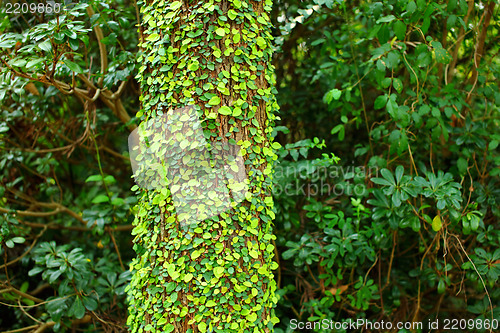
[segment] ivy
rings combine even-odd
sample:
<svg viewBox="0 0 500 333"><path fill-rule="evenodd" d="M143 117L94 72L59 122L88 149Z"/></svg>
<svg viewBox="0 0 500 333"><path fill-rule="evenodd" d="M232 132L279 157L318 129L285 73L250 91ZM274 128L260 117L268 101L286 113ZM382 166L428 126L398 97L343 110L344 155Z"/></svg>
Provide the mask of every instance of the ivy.
<svg viewBox="0 0 500 333"><path fill-rule="evenodd" d="M146 159L167 156L166 160L184 164L192 178L185 184L172 183L167 187L158 186L157 176L163 171L146 166L148 174L136 169L136 182L143 176L149 179L137 188L139 200L133 233L137 235L134 241L138 256L131 264L134 273L129 289L129 317L127 322L132 332L168 332L174 329L191 332L252 332L269 330L278 320L272 311L277 301L272 270L278 267L273 261L274 247L268 243L276 238L271 234L274 205L270 192L273 162L278 158L274 152L281 147L271 136L277 105L271 88L274 84L271 62L272 53L269 15L271 4L269 0L260 2L235 0L222 2L211 1L190 3L187 11L183 1L147 4L142 7L145 41L141 45L143 52L138 58L141 67L137 78L142 87L142 108L136 116L141 119L141 135L149 136L148 152L139 151L138 159ZM226 161L230 175L227 186L233 195L229 210L219 211L225 206L223 189L215 188L210 177L199 178L195 175L202 169L210 176L210 165L223 163L213 157L222 156L226 146L223 139L239 153ZM185 191L198 194L200 185L210 189L193 204L178 206L175 199ZM152 121L157 129L168 128L175 133L169 143L150 132ZM186 155L187 149L200 149L204 147L197 138L208 138L208 154ZM193 119L200 119L200 132L188 128ZM183 115L170 111L187 107L190 111ZM246 173L248 180L238 179L241 172ZM188 174L179 168L178 178ZM200 222L193 223L196 216L200 216ZM169 164L169 173L175 164ZM170 174L170 182L176 177ZM158 66L166 69L157 71Z"/></svg>

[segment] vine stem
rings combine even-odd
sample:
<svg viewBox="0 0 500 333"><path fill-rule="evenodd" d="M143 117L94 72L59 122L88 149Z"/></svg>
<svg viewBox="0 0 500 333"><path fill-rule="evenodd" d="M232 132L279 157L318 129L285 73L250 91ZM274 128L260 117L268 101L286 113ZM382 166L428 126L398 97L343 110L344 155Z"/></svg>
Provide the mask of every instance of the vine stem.
<svg viewBox="0 0 500 333"><path fill-rule="evenodd" d="M494 319L493 306L490 295L481 274L478 271L474 263L464 248L461 241L460 240L456 235L452 234L451 236L452 236L457 240L460 247L463 252L469 261L472 265L475 271L479 277L481 281L483 287L487 295L490 307L491 317L493 321ZM490 332L493 332L492 328L490 328Z"/></svg>

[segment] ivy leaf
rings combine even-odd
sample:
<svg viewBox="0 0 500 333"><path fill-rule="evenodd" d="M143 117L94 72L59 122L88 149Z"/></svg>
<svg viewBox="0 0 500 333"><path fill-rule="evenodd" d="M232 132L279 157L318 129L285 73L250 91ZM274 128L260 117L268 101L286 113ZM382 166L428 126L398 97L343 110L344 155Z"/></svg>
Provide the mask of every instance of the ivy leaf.
<svg viewBox="0 0 500 333"><path fill-rule="evenodd" d="M170 4L170 9L172 10L176 10L181 7L182 3L181 1L175 1Z"/></svg>
<svg viewBox="0 0 500 333"><path fill-rule="evenodd" d="M230 19L233 20L237 17L237 12L232 9L230 9L227 14Z"/></svg>
<svg viewBox="0 0 500 333"><path fill-rule="evenodd" d="M152 42L154 42L160 39L160 35L156 33L150 35L145 39Z"/></svg>
<svg viewBox="0 0 500 333"><path fill-rule="evenodd" d="M186 274L184 278L184 282L188 283L188 282L192 280L193 276L193 274L189 273L187 274Z"/></svg>
<svg viewBox="0 0 500 333"><path fill-rule="evenodd" d="M207 331L207 324L204 322L200 322L198 325L198 330L203 333Z"/></svg>
<svg viewBox="0 0 500 333"><path fill-rule="evenodd" d="M220 104L221 101L219 97L216 95L217 96L213 96L209 101L208 104L214 106Z"/></svg>
<svg viewBox="0 0 500 333"><path fill-rule="evenodd" d="M281 144L278 142L273 142L272 144L272 148L276 150L280 149L281 148L282 148Z"/></svg>
<svg viewBox="0 0 500 333"><path fill-rule="evenodd" d="M237 107L235 107L233 112L232 116L236 117L241 115L242 113L242 112L241 108Z"/></svg>
<svg viewBox="0 0 500 333"><path fill-rule="evenodd" d="M246 318L250 323L254 323L257 319L257 315L254 311L253 313L249 314Z"/></svg>
<svg viewBox="0 0 500 333"><path fill-rule="evenodd" d="M215 32L217 35L222 37L225 36L225 30L222 28L217 28Z"/></svg>
<svg viewBox="0 0 500 333"><path fill-rule="evenodd" d="M213 269L214 275L218 278L219 278L223 275L224 271L224 267L222 267L218 266L220 267L216 267Z"/></svg>
<svg viewBox="0 0 500 333"><path fill-rule="evenodd" d="M227 106L221 106L218 111L220 114L225 115L230 115L232 114L232 110ZM219 101L220 103L220 98ZM209 103L210 105L210 102Z"/></svg>
<svg viewBox="0 0 500 333"><path fill-rule="evenodd" d="M265 40L263 40L265 39L259 36L256 40L257 45L262 49L265 49L267 45Z"/></svg>
<svg viewBox="0 0 500 333"><path fill-rule="evenodd" d="M198 258L201 254L199 251L194 251L191 255L191 259L194 260Z"/></svg>

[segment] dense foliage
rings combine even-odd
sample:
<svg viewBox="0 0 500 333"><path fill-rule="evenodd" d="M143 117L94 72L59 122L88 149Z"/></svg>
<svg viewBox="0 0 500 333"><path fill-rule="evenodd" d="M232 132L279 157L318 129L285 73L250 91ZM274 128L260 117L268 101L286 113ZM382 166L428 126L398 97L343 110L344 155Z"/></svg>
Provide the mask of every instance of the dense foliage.
<svg viewBox="0 0 500 333"><path fill-rule="evenodd" d="M277 6L277 26L282 54L277 60L279 101L283 122L289 131L281 136L286 143L318 136L327 140L324 153L333 153L342 158L338 166L321 159L307 159L307 142L284 145L288 149L282 155L280 188L294 189L276 195L278 242L282 254L281 271L282 318L307 320L363 318L379 321L423 321L439 318L475 319L500 318L500 292L498 286L500 270L499 189L500 157L498 153L500 92L498 82L500 76L498 7L494 2L401 0L380 2L288 2ZM485 330L474 325L466 329L477 332Z"/></svg>
<svg viewBox="0 0 500 333"><path fill-rule="evenodd" d="M366 1L274 0L270 18L274 25L277 97L281 115L273 134L282 145L274 172L275 227L279 267L275 272L278 299L276 332L292 332L290 321L344 320L362 318L379 321L422 321L438 318L490 319L500 317L500 272L499 177L500 106L499 7L496 2L412 0ZM137 211L126 138L138 120L140 86L136 79L138 46L143 30L137 30L140 3L125 1L85 1L60 15L42 14L3 15L0 22L0 115L0 308L1 330L29 329L66 331L72 327L92 331L126 331L127 310L124 290L132 278L127 268L135 254L132 248L132 222ZM491 331L473 326L462 331Z"/></svg>

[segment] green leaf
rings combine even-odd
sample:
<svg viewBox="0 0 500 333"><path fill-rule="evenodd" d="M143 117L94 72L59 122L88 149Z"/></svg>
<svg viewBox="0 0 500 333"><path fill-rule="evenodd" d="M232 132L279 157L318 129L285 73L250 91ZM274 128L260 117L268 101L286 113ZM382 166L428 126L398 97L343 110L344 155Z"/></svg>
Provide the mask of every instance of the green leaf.
<svg viewBox="0 0 500 333"><path fill-rule="evenodd" d="M215 32L217 35L222 37L225 36L225 30L222 28L217 28Z"/></svg>
<svg viewBox="0 0 500 333"><path fill-rule="evenodd" d="M442 223L441 219L439 215L436 215L432 221L432 229L436 232L438 232L442 227Z"/></svg>
<svg viewBox="0 0 500 333"><path fill-rule="evenodd" d="M388 95L381 95L377 97L374 103L374 108L376 109L380 109L384 107L386 105L388 97L386 96Z"/></svg>
<svg viewBox="0 0 500 333"><path fill-rule="evenodd" d="M281 145L279 142L273 142L271 146L272 146L273 149L277 150L283 147Z"/></svg>
<svg viewBox="0 0 500 333"><path fill-rule="evenodd" d="M46 59L42 58L39 58L31 60L27 63L26 68L31 68L39 64L40 63L41 63Z"/></svg>
<svg viewBox="0 0 500 333"><path fill-rule="evenodd" d="M86 309L90 311L93 311L97 309L98 305L97 301L94 298L86 296L83 296L83 303Z"/></svg>
<svg viewBox="0 0 500 333"><path fill-rule="evenodd" d="M51 283L52 283L57 280L62 273L59 269L55 271L54 271L49 275L48 282Z"/></svg>
<svg viewBox="0 0 500 333"><path fill-rule="evenodd" d="M332 94L332 97L336 100L338 100L341 96L342 91L338 89L333 89L331 90Z"/></svg>
<svg viewBox="0 0 500 333"><path fill-rule="evenodd" d="M376 23L377 24L390 22L396 19L397 18L393 15L388 15L386 16L385 16L377 20Z"/></svg>
<svg viewBox="0 0 500 333"><path fill-rule="evenodd" d="M101 194L101 195L96 196L92 201L92 203L96 204L105 202L109 202L109 197L106 195Z"/></svg>
<svg viewBox="0 0 500 333"><path fill-rule="evenodd" d="M27 61L23 59L14 59L9 62L11 66L18 67L24 67L27 63Z"/></svg>
<svg viewBox="0 0 500 333"><path fill-rule="evenodd" d="M233 20L237 17L237 12L232 9L230 9L227 14L230 19Z"/></svg>
<svg viewBox="0 0 500 333"><path fill-rule="evenodd" d="M221 101L219 97L219 96L215 95L217 96L213 96L209 101L208 104L212 106L219 105Z"/></svg>
<svg viewBox="0 0 500 333"><path fill-rule="evenodd" d="M323 99L326 104L330 104L333 99L338 100L341 96L342 91L334 88L326 93L323 98Z"/></svg>
<svg viewBox="0 0 500 333"><path fill-rule="evenodd" d="M259 253L256 251L252 249L252 250L249 251L249 254L252 258L257 259L259 258ZM298 153L296 150L297 154L298 156Z"/></svg>
<svg viewBox="0 0 500 333"><path fill-rule="evenodd" d="M69 311L69 313L73 314L77 319L82 319L85 314L85 308L80 298L81 297L76 296L75 299L75 300Z"/></svg>
<svg viewBox="0 0 500 333"><path fill-rule="evenodd" d="M258 46L262 49L266 48L267 45L265 39L259 36L258 38L257 36L256 42Z"/></svg>
<svg viewBox="0 0 500 333"><path fill-rule="evenodd" d="M198 330L203 333L207 331L207 324L204 322L200 322L198 325Z"/></svg>
<svg viewBox="0 0 500 333"><path fill-rule="evenodd" d="M107 185L116 183L116 179L111 175L106 175L108 176L104 177L104 181Z"/></svg>
<svg viewBox="0 0 500 333"><path fill-rule="evenodd" d="M479 227L480 219L477 215L473 214L471 214L470 225L472 231L477 231L477 230Z"/></svg>
<svg viewBox="0 0 500 333"><path fill-rule="evenodd" d="M175 270L175 265L172 264L171 263L167 269L167 271L170 277L174 280L176 280L180 275L180 273Z"/></svg>
<svg viewBox="0 0 500 333"><path fill-rule="evenodd" d="M410 3L409 1L406 8L407 12L411 14L411 13L415 12L415 11L417 7L415 1L411 0Z"/></svg>
<svg viewBox="0 0 500 333"><path fill-rule="evenodd" d="M219 266L220 267L215 267L213 270L215 277L220 278L223 274L225 269L224 268Z"/></svg>
<svg viewBox="0 0 500 333"><path fill-rule="evenodd" d="M16 41L14 40L5 40L0 42L0 48L12 48L16 43Z"/></svg>
<svg viewBox="0 0 500 333"><path fill-rule="evenodd" d="M102 181L102 176L99 174L95 175L92 175L88 177L85 181L86 183L89 182Z"/></svg>
<svg viewBox="0 0 500 333"><path fill-rule="evenodd" d="M394 78L393 81L393 86L399 94L400 92L401 94L403 87L402 81L398 78Z"/></svg>
<svg viewBox="0 0 500 333"><path fill-rule="evenodd" d="M384 168L380 172L381 174L390 184L395 186L396 184L394 178L392 174L389 170Z"/></svg>
<svg viewBox="0 0 500 333"><path fill-rule="evenodd" d="M192 280L193 276L193 274L189 273L187 274L186 274L184 278L184 282L188 283L188 282Z"/></svg>
<svg viewBox="0 0 500 333"><path fill-rule="evenodd" d="M405 38L407 28L406 23L405 25L403 21L399 21L399 20L395 22L393 26L393 31L394 29L395 34L400 41L404 40Z"/></svg>
<svg viewBox="0 0 500 333"><path fill-rule="evenodd" d="M396 168L395 173L396 180L396 184L399 184L401 181L402 177L404 173L404 167L402 165L398 165Z"/></svg>
<svg viewBox="0 0 500 333"><path fill-rule="evenodd" d="M66 59L62 61L64 62L64 64L72 71L78 74L84 73L81 67L77 64L67 59Z"/></svg>
<svg viewBox="0 0 500 333"><path fill-rule="evenodd" d="M15 237L11 239L14 243L22 244L26 241L24 237Z"/></svg>
<svg viewBox="0 0 500 333"><path fill-rule="evenodd" d="M230 115L232 114L232 110L227 106L221 106L218 111L220 114L225 115ZM220 100L219 101L220 103Z"/></svg>
<svg viewBox="0 0 500 333"><path fill-rule="evenodd" d="M154 42L160 39L160 35L156 33L150 35L145 39L148 41Z"/></svg>
<svg viewBox="0 0 500 333"><path fill-rule="evenodd" d="M201 253L199 251L195 250L191 255L191 259L194 260L198 258L199 256L200 258Z"/></svg>
<svg viewBox="0 0 500 333"><path fill-rule="evenodd" d="M180 1L175 1L170 4L170 9L172 10L176 10L180 8L182 4L182 2Z"/></svg>
<svg viewBox="0 0 500 333"><path fill-rule="evenodd" d="M376 184L384 186L390 186L393 184L385 179L374 177L375 178L371 178L371 181Z"/></svg>
<svg viewBox="0 0 500 333"><path fill-rule="evenodd" d="M468 164L466 159L462 157L460 157L457 161L457 167L461 175L465 175L467 171Z"/></svg>
<svg viewBox="0 0 500 333"><path fill-rule="evenodd" d="M387 88L391 85L392 81L392 78L388 77L387 77L382 80L381 84L383 88Z"/></svg>
<svg viewBox="0 0 500 333"><path fill-rule="evenodd" d="M38 274L44 270L45 269L39 266L37 266L35 267L28 272L28 276L33 276L37 274Z"/></svg>
<svg viewBox="0 0 500 333"><path fill-rule="evenodd" d="M250 323L254 323L257 319L257 315L254 311L253 313L249 314L246 318Z"/></svg>
<svg viewBox="0 0 500 333"><path fill-rule="evenodd" d="M446 288L445 281L443 279L439 279L437 290L439 294L443 294L445 292Z"/></svg>
<svg viewBox="0 0 500 333"><path fill-rule="evenodd" d="M46 52L48 52L52 49L52 45L51 45L50 41L43 41L45 42L41 42L38 46L40 49Z"/></svg>
<svg viewBox="0 0 500 333"><path fill-rule="evenodd" d="M444 64L448 64L451 60L452 58L451 56L446 49L443 48L441 43L436 41L432 41L431 44L434 50L436 58L437 61Z"/></svg>
<svg viewBox="0 0 500 333"><path fill-rule="evenodd" d="M233 111L232 116L236 117L241 115L242 113L242 112L241 108L237 107L235 107Z"/></svg>

